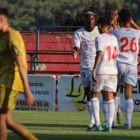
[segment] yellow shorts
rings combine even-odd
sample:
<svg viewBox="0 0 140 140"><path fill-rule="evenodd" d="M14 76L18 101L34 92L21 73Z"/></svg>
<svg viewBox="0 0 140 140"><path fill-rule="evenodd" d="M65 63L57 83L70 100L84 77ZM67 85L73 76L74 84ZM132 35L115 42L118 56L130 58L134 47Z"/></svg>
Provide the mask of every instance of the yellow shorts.
<svg viewBox="0 0 140 140"><path fill-rule="evenodd" d="M0 87L0 109L14 109L18 99L20 91L19 93L19 91L15 91L11 89L2 87Z"/></svg>

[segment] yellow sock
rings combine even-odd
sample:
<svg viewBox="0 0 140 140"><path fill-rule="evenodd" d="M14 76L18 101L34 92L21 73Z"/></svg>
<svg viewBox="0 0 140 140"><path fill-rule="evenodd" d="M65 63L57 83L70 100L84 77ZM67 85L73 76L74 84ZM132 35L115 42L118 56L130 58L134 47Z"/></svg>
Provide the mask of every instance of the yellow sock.
<svg viewBox="0 0 140 140"><path fill-rule="evenodd" d="M23 133L22 136L25 140L38 140L31 132L26 129Z"/></svg>

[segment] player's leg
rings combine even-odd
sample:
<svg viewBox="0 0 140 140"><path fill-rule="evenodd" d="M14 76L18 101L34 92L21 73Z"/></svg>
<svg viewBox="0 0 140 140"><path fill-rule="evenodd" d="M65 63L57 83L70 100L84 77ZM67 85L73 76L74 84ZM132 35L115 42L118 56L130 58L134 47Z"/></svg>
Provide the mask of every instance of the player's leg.
<svg viewBox="0 0 140 140"><path fill-rule="evenodd" d="M127 65L126 66L127 68L126 73L124 78L125 88L124 86L125 94L125 116L126 120L124 125L123 128L126 129L131 129L131 120L133 109L134 108L132 95L133 87L137 86L136 85L137 79L137 66Z"/></svg>
<svg viewBox="0 0 140 140"><path fill-rule="evenodd" d="M102 131L102 129L101 125L99 111L100 113L100 107L98 97L100 92L97 92L91 91L91 108L94 114L95 121L95 125L92 129L92 131Z"/></svg>
<svg viewBox="0 0 140 140"><path fill-rule="evenodd" d="M90 74L92 70L80 70L81 77L84 90L85 94L87 98L87 106L90 118L89 125L88 124L88 129L91 129L95 123L95 122L92 110L91 109L90 93Z"/></svg>
<svg viewBox="0 0 140 140"><path fill-rule="evenodd" d="M113 93L109 91L107 91L103 93L107 96L107 101L108 111L108 115L107 124L104 130L102 131L112 132L112 124L115 110L115 106L113 97Z"/></svg>
<svg viewBox="0 0 140 140"><path fill-rule="evenodd" d="M119 88L120 87L118 84L117 89L117 90L115 94L114 95L115 111L113 122L112 128L116 128L116 116L117 118L118 125L119 123L120 125L123 119L123 115L120 107L121 102L120 104L119 90Z"/></svg>
<svg viewBox="0 0 140 140"><path fill-rule="evenodd" d="M90 117L89 126L88 124L88 129L91 129L95 123L95 121L93 113L91 109L91 105L90 96L89 91L90 93L90 87L84 87L84 91L87 97L87 106Z"/></svg>
<svg viewBox="0 0 140 140"><path fill-rule="evenodd" d="M123 127L125 129L131 129L131 121L133 109L134 108L132 94L133 86L126 83L125 84L125 119L126 117L125 123Z"/></svg>
<svg viewBox="0 0 140 140"><path fill-rule="evenodd" d="M13 110L8 110L6 114L6 118L7 128L11 130L17 134L22 137L26 140L37 140L37 138L29 131L22 125L16 122L12 119Z"/></svg>
<svg viewBox="0 0 140 140"><path fill-rule="evenodd" d="M122 122L123 116L121 108L121 100L119 96L118 97L118 105L117 116L117 120L118 124L121 124Z"/></svg>
<svg viewBox="0 0 140 140"><path fill-rule="evenodd" d="M108 109L108 118L106 127L104 131L111 132L112 132L112 126L114 115L115 110L115 106L113 96L114 98L113 93L116 93L117 83L117 76L113 76L107 75L109 76L106 76L105 86L104 91L105 96L106 94Z"/></svg>
<svg viewBox="0 0 140 140"><path fill-rule="evenodd" d="M118 84L116 93L114 93L114 99L115 109L113 121L112 126L112 128L116 128L116 119L118 107L118 103L119 99L118 101L119 93L119 86Z"/></svg>
<svg viewBox="0 0 140 140"><path fill-rule="evenodd" d="M108 117L108 108L106 96L103 91L101 91L103 99L102 104L103 113L105 118L105 120L102 124L103 127L105 127L107 123Z"/></svg>
<svg viewBox="0 0 140 140"><path fill-rule="evenodd" d="M118 85L116 89L116 93L114 93L114 97L115 109L115 114L114 115L112 128L115 128L116 126L116 117L117 115L117 120L120 125L120 121L121 122L123 118L120 108L120 104L119 99L120 99L119 94L119 89L120 85L122 85L124 81L124 74L126 70L125 64L124 66L122 63L117 62L118 76L117 74Z"/></svg>
<svg viewBox="0 0 140 140"><path fill-rule="evenodd" d="M104 82L106 78L104 75L103 77L98 75L96 77L98 80L98 82L93 82L92 80L91 85L90 91L91 97L90 101L91 99L91 109L93 110L95 121L95 126L90 130L93 131L97 131L95 130L99 131L102 131L102 127L101 126L99 113L100 109L99 101L98 98L100 91L102 91L104 86Z"/></svg>
<svg viewBox="0 0 140 140"><path fill-rule="evenodd" d="M0 140L6 140L7 138L7 131L6 120L7 106L8 102L8 98L10 93L6 92L6 88L0 87Z"/></svg>
<svg viewBox="0 0 140 140"><path fill-rule="evenodd" d="M118 105L117 114L117 123L120 124L122 123L123 119L123 115L121 109L121 100L119 96L119 86L117 89L118 94L117 92L118 96L118 100L117 98Z"/></svg>
<svg viewBox="0 0 140 140"><path fill-rule="evenodd" d="M19 92L18 91L14 91L8 88L0 88L0 96L4 98L3 99L2 101L0 97L0 106L1 110L4 109L5 111L5 113L0 113L1 123L2 127L1 128L3 132L4 130L4 134L2 134L2 137L6 138L7 136L7 130L6 132L5 129L5 125L6 123L6 131L7 129L7 128L10 129L21 136L26 140L32 140L28 137L32 134L30 132L25 130L25 127L13 121L12 117L13 111L15 107L19 94ZM4 139L0 139L1 140L6 140ZM36 138L33 140L37 140ZM2 93L4 94L1 94ZM6 96L3 96L4 95Z"/></svg>
<svg viewBox="0 0 140 140"><path fill-rule="evenodd" d="M0 140L6 140L7 138L7 132L6 119L6 110L0 109Z"/></svg>

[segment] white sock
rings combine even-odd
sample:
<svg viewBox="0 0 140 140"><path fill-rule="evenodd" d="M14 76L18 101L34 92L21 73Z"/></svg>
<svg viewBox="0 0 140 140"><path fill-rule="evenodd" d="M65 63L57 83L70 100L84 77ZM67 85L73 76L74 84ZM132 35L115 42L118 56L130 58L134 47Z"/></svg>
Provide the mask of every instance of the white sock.
<svg viewBox="0 0 140 140"><path fill-rule="evenodd" d="M99 112L100 111L99 102L98 98L92 98L91 101L91 108L93 111L94 116L95 120L95 123L97 127L100 123L100 119Z"/></svg>
<svg viewBox="0 0 140 140"><path fill-rule="evenodd" d="M129 99L125 100L125 115L126 119L125 124L131 124L131 119L134 105L133 104L133 99Z"/></svg>
<svg viewBox="0 0 140 140"><path fill-rule="evenodd" d="M116 117L118 109L118 104L119 100L118 97L114 97L115 110L114 115L113 122L116 123Z"/></svg>
<svg viewBox="0 0 140 140"><path fill-rule="evenodd" d="M105 120L107 123L108 117L108 108L107 101L102 101L103 115L104 113Z"/></svg>
<svg viewBox="0 0 140 140"><path fill-rule="evenodd" d="M122 111L121 110L121 100L119 96L118 98L118 112Z"/></svg>
<svg viewBox="0 0 140 140"><path fill-rule="evenodd" d="M108 103L108 122L107 127L111 128L112 126L113 119L115 110L115 106L113 98L112 100L109 100Z"/></svg>
<svg viewBox="0 0 140 140"><path fill-rule="evenodd" d="M95 123L94 115L92 110L91 109L91 101L87 101L87 107L89 112L90 118L90 123L93 122L91 123Z"/></svg>

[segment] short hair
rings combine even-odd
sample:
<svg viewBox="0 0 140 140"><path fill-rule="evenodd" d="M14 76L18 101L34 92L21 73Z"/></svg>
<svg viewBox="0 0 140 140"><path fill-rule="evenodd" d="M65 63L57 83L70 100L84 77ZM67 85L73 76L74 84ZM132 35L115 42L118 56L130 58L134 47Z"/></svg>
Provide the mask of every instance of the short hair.
<svg viewBox="0 0 140 140"><path fill-rule="evenodd" d="M130 22L130 17L131 19L132 15L130 11L131 10L125 9L121 9L119 13L119 17L121 21L121 22L126 23Z"/></svg>
<svg viewBox="0 0 140 140"><path fill-rule="evenodd" d="M91 15L95 16L95 13L91 11L86 11L88 12L83 13L84 18L85 17L89 15Z"/></svg>
<svg viewBox="0 0 140 140"><path fill-rule="evenodd" d="M102 26L103 27L109 26L110 24L109 20L107 19L109 18L103 17L102 17L97 20L97 24Z"/></svg>
<svg viewBox="0 0 140 140"><path fill-rule="evenodd" d="M4 7L0 7L0 15L6 15L4 16L8 17L8 10Z"/></svg>

